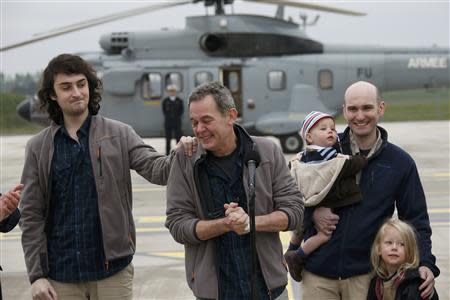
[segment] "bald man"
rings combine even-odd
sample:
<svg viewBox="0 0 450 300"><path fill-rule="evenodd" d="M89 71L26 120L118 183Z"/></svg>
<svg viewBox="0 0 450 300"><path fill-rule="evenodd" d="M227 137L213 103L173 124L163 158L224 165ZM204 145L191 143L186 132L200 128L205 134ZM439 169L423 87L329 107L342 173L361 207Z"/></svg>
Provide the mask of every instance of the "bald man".
<svg viewBox="0 0 450 300"><path fill-rule="evenodd" d="M319 230L332 235L330 240L307 258L303 279L303 299L366 299L370 280L370 249L377 231L384 220L392 216L396 207L399 218L412 224L417 231L421 259L419 272L425 281L419 288L422 298L426 299L433 293L434 279L440 272L435 264L436 260L431 251L431 231L425 196L414 160L403 150L389 142L386 130L377 125L385 110L385 103L381 98L377 88L371 83L360 81L353 84L346 90L343 114L348 126L340 136L341 145L344 153L353 155L360 154L368 157L368 163L358 178L363 198L362 202L330 211L328 208L309 208L305 210L305 227L307 231L306 238L315 234L314 223Z"/></svg>

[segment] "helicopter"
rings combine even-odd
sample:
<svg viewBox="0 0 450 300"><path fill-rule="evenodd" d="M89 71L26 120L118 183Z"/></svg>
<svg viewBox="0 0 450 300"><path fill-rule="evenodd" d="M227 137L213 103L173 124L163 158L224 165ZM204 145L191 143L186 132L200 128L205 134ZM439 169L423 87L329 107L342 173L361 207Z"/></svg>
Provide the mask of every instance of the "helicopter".
<svg viewBox="0 0 450 300"><path fill-rule="evenodd" d="M379 87L381 91L449 86L449 48L419 48L328 45L310 38L305 32L306 20L300 24L284 18L284 8L290 6L353 16L363 16L363 13L293 0L247 0L252 2L277 5L277 10L274 17L256 15L225 13L225 7L233 5L233 0L188 0L151 5L63 27L20 43L4 47L0 51L5 51L44 39L134 15L191 3L202 3L207 7L214 7L215 14L186 17L185 29L135 32L114 32L101 36L100 42L103 52L79 53L82 57L95 67L104 84L104 91L101 111L102 115L128 123L143 137L164 137L161 101L166 95L166 86L175 85L181 98L187 99L190 91L196 86L208 81L219 80L231 91L239 113L238 122L254 135L269 135L277 137L284 153L294 153L302 150L303 142L298 133L303 119L311 110L318 110L335 115L340 114L344 89L357 80L370 81ZM34 122L47 123L47 115L40 110L37 96L26 98L18 107L18 113L23 117ZM185 115L183 121L184 134L192 134L189 117Z"/></svg>

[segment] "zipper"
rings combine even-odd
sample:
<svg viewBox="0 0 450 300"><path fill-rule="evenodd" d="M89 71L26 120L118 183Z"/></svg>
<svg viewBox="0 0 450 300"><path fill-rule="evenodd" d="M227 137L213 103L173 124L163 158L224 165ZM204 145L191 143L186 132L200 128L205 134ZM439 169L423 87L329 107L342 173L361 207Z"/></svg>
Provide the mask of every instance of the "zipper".
<svg viewBox="0 0 450 300"><path fill-rule="evenodd" d="M101 149L101 145L99 145L97 153L97 157L99 165L99 176L102 176L102 164Z"/></svg>

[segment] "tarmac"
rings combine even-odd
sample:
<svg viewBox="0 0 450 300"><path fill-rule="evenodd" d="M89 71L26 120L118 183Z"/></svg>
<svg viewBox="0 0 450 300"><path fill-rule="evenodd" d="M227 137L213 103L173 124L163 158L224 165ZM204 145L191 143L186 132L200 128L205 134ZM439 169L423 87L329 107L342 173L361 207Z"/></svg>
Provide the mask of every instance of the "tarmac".
<svg viewBox="0 0 450 300"><path fill-rule="evenodd" d="M165 187L150 184L133 172L133 189L134 205L133 210L137 228L137 250L133 262L135 270L133 299L152 300L195 299L186 283L184 268L184 251L183 246L174 242L168 231L164 226L165 216ZM415 159L425 191L433 234L432 238L433 248L441 274L436 280L436 287L441 299L450 299L449 260L450 238L450 162L450 122L446 121L418 122L380 123L388 132L390 141L403 148ZM12 232L0 235L2 273L1 277L4 300L31 299L30 286L27 276L20 240L21 231L17 226ZM30 136L0 136L0 188L5 191L18 182L22 171L25 145ZM289 299L299 299L300 285L290 279L288 285ZM159 152L164 153L164 138L144 139ZM289 240L289 233L282 233L281 238L286 248ZM343 126L338 126L338 131L343 129ZM286 155L287 160L292 156Z"/></svg>

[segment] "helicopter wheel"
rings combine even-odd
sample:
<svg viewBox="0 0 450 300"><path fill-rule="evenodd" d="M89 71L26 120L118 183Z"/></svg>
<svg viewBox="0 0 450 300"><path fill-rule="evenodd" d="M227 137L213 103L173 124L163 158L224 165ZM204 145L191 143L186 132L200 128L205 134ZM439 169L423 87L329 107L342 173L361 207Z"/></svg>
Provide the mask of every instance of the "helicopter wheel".
<svg viewBox="0 0 450 300"><path fill-rule="evenodd" d="M281 147L284 153L297 153L301 151L303 147L303 141L299 134L297 133L290 135L278 136L278 137L280 141Z"/></svg>

